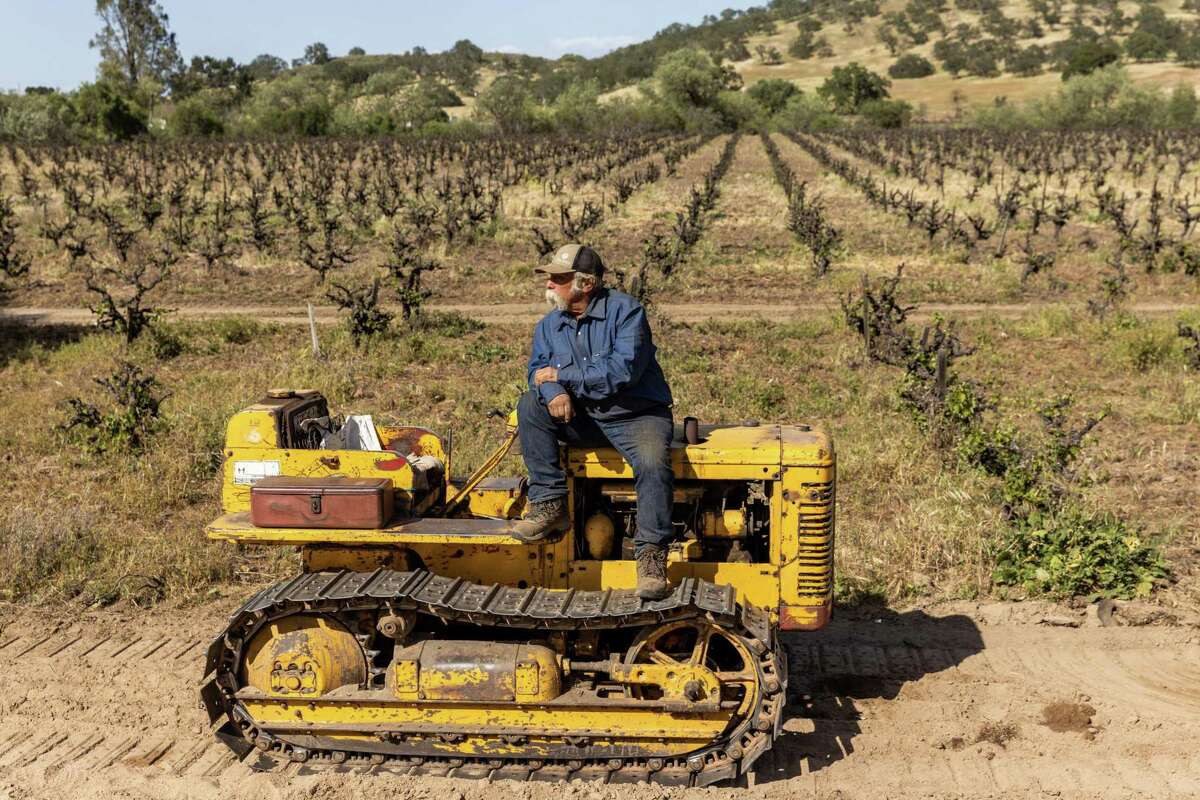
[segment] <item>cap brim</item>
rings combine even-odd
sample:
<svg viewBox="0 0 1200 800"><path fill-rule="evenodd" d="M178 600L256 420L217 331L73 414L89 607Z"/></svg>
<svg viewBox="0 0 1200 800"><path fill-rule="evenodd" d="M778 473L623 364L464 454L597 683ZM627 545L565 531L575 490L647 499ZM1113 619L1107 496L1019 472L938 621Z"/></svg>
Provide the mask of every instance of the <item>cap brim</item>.
<svg viewBox="0 0 1200 800"><path fill-rule="evenodd" d="M572 273L576 271L570 266L564 266L553 264L541 265L534 268L535 274L556 275Z"/></svg>

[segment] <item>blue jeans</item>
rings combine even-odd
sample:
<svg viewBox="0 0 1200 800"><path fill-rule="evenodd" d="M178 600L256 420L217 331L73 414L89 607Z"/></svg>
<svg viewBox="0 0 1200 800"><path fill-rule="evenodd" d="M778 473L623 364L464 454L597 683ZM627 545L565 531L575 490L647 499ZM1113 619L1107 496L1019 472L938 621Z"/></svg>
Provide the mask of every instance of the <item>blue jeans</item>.
<svg viewBox="0 0 1200 800"><path fill-rule="evenodd" d="M616 419L594 419L578 408L572 420L566 424L553 420L537 391L527 391L518 402L518 427L524 461L529 473L529 498L531 502L541 502L567 496L566 476L559 460L559 441L578 447L614 447L633 468L637 498L635 544L638 549L649 543L665 548L672 540L673 476L670 457L670 443L673 433L673 419L669 408L663 407Z"/></svg>

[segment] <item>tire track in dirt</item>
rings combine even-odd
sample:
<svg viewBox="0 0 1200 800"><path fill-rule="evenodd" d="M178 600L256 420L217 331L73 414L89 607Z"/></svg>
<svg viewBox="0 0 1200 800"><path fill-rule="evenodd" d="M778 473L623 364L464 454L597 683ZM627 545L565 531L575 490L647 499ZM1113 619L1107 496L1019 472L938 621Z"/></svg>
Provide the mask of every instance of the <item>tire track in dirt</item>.
<svg viewBox="0 0 1200 800"><path fill-rule="evenodd" d="M1050 628L1024 623L988 625L977 614L911 611L872 619L836 619L824 632L786 636L792 701L782 735L748 793L765 798L843 792L852 797L949 795L962 797L1058 795L1083 797L1194 796L1200 791L1200 647L1196 628ZM237 797L412 797L457 791L468 797L518 796L531 800L563 796L552 784L480 783L408 774L397 767L321 767L293 765L260 774L213 739L196 695L208 636L222 627L226 609L210 606L199 610L128 614L104 612L48 623L33 611L18 610L0 634L0 797ZM1094 709L1089 727L1058 733L1041 724L1043 708L1054 702L1086 703ZM647 786L612 788L589 783L587 800L646 800L708 792ZM1010 739L983 736L988 724L1012 726Z"/></svg>

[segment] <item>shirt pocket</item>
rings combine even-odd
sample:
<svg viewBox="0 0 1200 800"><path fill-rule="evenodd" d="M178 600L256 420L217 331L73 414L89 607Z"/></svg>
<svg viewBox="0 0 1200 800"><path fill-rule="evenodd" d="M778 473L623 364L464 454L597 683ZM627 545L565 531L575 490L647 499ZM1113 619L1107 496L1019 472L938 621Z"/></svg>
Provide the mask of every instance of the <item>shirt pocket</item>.
<svg viewBox="0 0 1200 800"><path fill-rule="evenodd" d="M551 358L550 365L557 369L561 369L574 363L574 358L573 354L569 349L565 352L556 348L551 354Z"/></svg>

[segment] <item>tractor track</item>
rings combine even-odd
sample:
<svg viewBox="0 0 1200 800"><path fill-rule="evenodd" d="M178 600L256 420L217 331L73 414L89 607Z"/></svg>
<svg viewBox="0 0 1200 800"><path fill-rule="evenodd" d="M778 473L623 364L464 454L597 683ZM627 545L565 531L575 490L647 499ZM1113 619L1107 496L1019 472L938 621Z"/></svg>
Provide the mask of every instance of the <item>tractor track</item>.
<svg viewBox="0 0 1200 800"><path fill-rule="evenodd" d="M529 800L581 794L589 800L647 800L712 792L782 798L804 794L855 797L1195 797L1200 786L1200 629L1185 626L1064 628L1036 624L1037 614L994 613L976 606L851 619L845 614L817 635L786 634L791 702L785 713L784 733L760 766L759 784L751 789L687 789L645 785L610 787L595 783L560 787L531 775L529 783L454 780L455 770L440 764L427 775L412 767L287 764L262 773L213 738L197 696L209 636L224 627L233 602L194 609L156 612L88 612L73 618L61 612L0 607L0 799L129 797L196 798L320 797L324 798L519 797ZM1054 703L1087 704L1091 719L1057 732L1043 724L1044 709Z"/></svg>
<svg viewBox="0 0 1200 800"><path fill-rule="evenodd" d="M401 765L406 774L448 775L523 780L555 780L572 777L626 784L646 781L671 786L705 786L746 773L767 748L780 725L786 690L785 668L773 645L767 614L759 609L738 605L733 587L686 578L663 600L645 601L628 592L520 588L491 584L476 584L419 570L407 571L380 569L373 572L310 573L282 581L252 597L233 617L221 638L208 652L206 668L213 680L201 690L212 719L228 716L221 734L236 751L249 750L252 741L268 754L262 768L275 769L278 758L307 762L310 756L332 764ZM686 757L627 757L624 748L561 736L554 738L555 760L545 760L535 748L520 756L500 732L476 732L479 745L506 756L464 758L427 735L372 743L380 749L339 748L336 740L299 744L285 732L271 733L234 695L245 683L239 674L246 647L256 632L273 619L317 612L339 620L365 608L406 609L441 620L476 626L481 630L520 630L532 635L549 631L643 629L667 623L705 619L722 626L746 646L747 668L757 676L753 705L742 710L732 729Z"/></svg>

